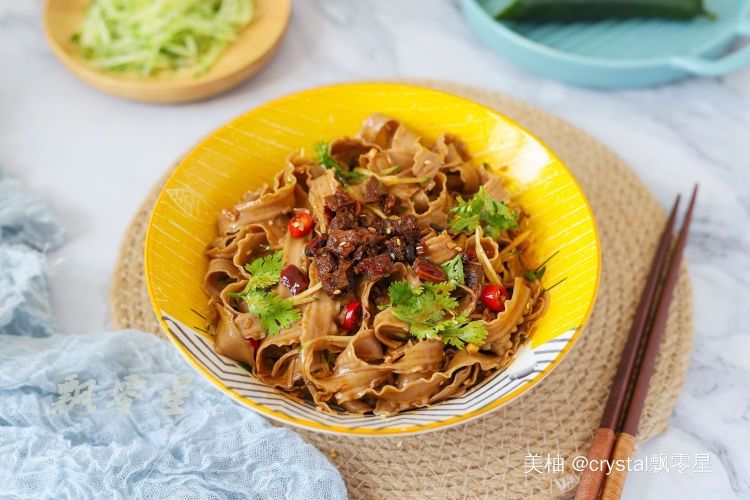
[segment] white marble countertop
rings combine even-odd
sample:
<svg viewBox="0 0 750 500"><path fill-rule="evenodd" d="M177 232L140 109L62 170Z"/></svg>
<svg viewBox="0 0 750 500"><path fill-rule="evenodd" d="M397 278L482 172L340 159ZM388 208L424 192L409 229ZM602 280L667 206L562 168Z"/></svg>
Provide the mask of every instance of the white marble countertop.
<svg viewBox="0 0 750 500"><path fill-rule="evenodd" d="M750 278L750 171L747 151L750 146L750 67L727 78L694 80L663 88L612 93L576 89L528 73L487 49L466 26L454 2L436 0L296 1L291 26L276 57L261 74L227 94L205 102L178 106L155 106L119 100L86 87L63 68L46 45L41 26L41 1L0 2L0 166L18 177L53 204L69 229L68 243L53 255L54 307L65 333L98 331L109 327L108 293L109 279L122 233L145 194L171 162L203 136L227 120L263 102L294 91L326 83L363 79L422 77L451 80L498 90L546 109L580 126L624 157L666 207L677 191L687 192L694 181L701 183L701 196L687 253L695 291L695 346L687 382L667 432L643 446L639 456L710 453L710 473L631 473L626 487L625 498L750 498Z"/></svg>

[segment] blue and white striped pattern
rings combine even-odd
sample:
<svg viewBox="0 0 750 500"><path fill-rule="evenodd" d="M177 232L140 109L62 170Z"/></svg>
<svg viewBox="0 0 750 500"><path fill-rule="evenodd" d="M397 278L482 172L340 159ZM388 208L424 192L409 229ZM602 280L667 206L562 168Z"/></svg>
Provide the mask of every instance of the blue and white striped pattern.
<svg viewBox="0 0 750 500"><path fill-rule="evenodd" d="M211 338L183 324L162 311L162 323L174 343L193 366L214 380L218 386L239 400L268 417L312 430L340 434L413 434L446 427L467 421L500 406L496 401L526 386L538 383L551 365L562 357L565 346L569 344L577 328L571 329L535 349L523 348L508 369L482 382L466 394L429 407L402 412L392 417L366 416L324 413L308 402L296 400L283 393L264 384L251 375L247 369L236 362L215 352Z"/></svg>

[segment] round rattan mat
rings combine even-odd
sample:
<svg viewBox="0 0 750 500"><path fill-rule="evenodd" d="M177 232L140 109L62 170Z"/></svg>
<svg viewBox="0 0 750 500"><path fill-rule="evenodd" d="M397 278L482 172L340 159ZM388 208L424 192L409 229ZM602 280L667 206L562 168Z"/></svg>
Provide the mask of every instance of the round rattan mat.
<svg viewBox="0 0 750 500"><path fill-rule="evenodd" d="M576 347L540 386L518 400L481 419L451 429L409 437L387 438L351 438L301 431L304 438L327 454L343 475L351 498L552 498L564 496L575 488L579 476L572 468L573 457L587 454L593 430L597 427L614 373L665 217L660 206L639 179L617 156L580 130L551 115L496 93L447 83L419 81L414 82L467 97L498 110L526 127L555 151L578 179L592 206L600 233L603 265L601 284L594 312ZM664 431L686 375L692 340L692 297L687 268L683 266L637 438L642 442ZM149 194L126 232L113 277L111 296L114 325L119 328L134 328L163 335L146 292L143 267L143 247L149 213L165 178ZM564 469L560 472L558 456L564 460Z"/></svg>

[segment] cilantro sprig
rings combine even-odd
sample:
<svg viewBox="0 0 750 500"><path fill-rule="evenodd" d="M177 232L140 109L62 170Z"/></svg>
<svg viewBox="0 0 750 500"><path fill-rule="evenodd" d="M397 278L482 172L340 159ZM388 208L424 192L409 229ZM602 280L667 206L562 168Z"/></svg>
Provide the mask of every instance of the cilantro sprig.
<svg viewBox="0 0 750 500"><path fill-rule="evenodd" d="M459 253L452 259L442 264L442 268L446 275L447 281L455 285L461 285L465 284L465 279L462 259L462 255Z"/></svg>
<svg viewBox="0 0 750 500"><path fill-rule="evenodd" d="M242 297L248 307L248 312L261 320L261 328L270 336L276 336L282 329L287 328L301 317L299 310L295 308L291 301L283 298L274 293L266 291L252 290Z"/></svg>
<svg viewBox="0 0 750 500"><path fill-rule="evenodd" d="M251 262L246 264L245 268L251 275L245 289L246 290L266 288L276 284L280 278L280 274L284 266L282 252L274 252L263 257L255 259Z"/></svg>
<svg viewBox="0 0 750 500"><path fill-rule="evenodd" d="M457 315L452 313L458 306L458 302L450 293L455 290L455 285L449 282L435 283L425 283L416 287L405 281L398 281L391 284L389 288L389 294L391 301L392 313L396 318L409 324L410 334L421 340L434 339L440 339L446 344L462 349L468 344L479 346L483 345L487 335L487 330L482 321L470 321L466 311Z"/></svg>
<svg viewBox="0 0 750 500"><path fill-rule="evenodd" d="M324 141L318 141L313 146L318 162L328 169L333 169L335 172L335 177L343 187L349 187L349 183L353 181L360 181L365 177L362 173L351 171L341 166L330 154L330 147L328 143Z"/></svg>
<svg viewBox="0 0 750 500"><path fill-rule="evenodd" d="M517 228L519 215L518 211L513 211L503 202L494 199L486 193L482 185L478 192L466 201L459 195L456 200L458 205L450 209L453 216L448 230L453 233L465 232L470 233L475 231L477 227L481 225L485 234L497 239L504 230Z"/></svg>
<svg viewBox="0 0 750 500"><path fill-rule="evenodd" d="M282 329L287 328L302 317L299 310L295 308L292 301L281 297L266 289L278 283L283 266L283 257L281 252L277 252L255 259L244 266L251 276L242 292L229 294L231 297L243 300L247 305L250 314L260 319L262 328L270 337L279 334Z"/></svg>
<svg viewBox="0 0 750 500"><path fill-rule="evenodd" d="M443 323L440 331L440 335L446 344L455 346L459 349L464 348L466 344L471 344L480 347L484 344L488 333L483 322L478 320L474 321L469 321L467 312L462 312L452 320L448 320Z"/></svg>
<svg viewBox="0 0 750 500"><path fill-rule="evenodd" d="M546 266L552 258L553 258L560 252L557 250L546 259L535 269L526 271L524 276L528 281L532 282L540 280L546 272Z"/></svg>

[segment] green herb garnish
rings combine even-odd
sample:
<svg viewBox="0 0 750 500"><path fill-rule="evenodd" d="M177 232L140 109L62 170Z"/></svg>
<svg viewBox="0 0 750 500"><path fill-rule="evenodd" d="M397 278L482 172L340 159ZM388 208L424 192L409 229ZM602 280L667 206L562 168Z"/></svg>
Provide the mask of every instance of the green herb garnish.
<svg viewBox="0 0 750 500"><path fill-rule="evenodd" d="M421 340L434 339L440 339L446 344L462 349L468 344L482 346L488 334L482 321L469 321L468 315L464 312L454 316L453 312L458 306L458 302L450 293L455 290L455 285L449 282L435 283L425 283L416 287L405 281L391 283L389 291L393 316L410 325L410 334Z"/></svg>
<svg viewBox="0 0 750 500"><path fill-rule="evenodd" d="M452 259L442 264L441 266L446 275L448 282L457 285L461 285L465 284L465 279L461 252Z"/></svg>
<svg viewBox="0 0 750 500"><path fill-rule="evenodd" d="M251 275L245 290L257 289L269 287L279 282L280 274L284 266L282 252L276 252L256 259L245 265L245 268Z"/></svg>
<svg viewBox="0 0 750 500"><path fill-rule="evenodd" d="M245 301L248 307L248 312L261 320L261 328L270 336L275 336L283 329L288 327L302 317L299 310L295 308L291 300L285 299L272 292L255 290L252 290L247 293L243 294L241 298Z"/></svg>
<svg viewBox="0 0 750 500"><path fill-rule="evenodd" d="M313 146L318 162L326 168L335 170L335 177L342 186L348 187L350 181L361 181L365 176L364 174L357 172L351 171L342 167L330 154L330 147L328 143L323 141L318 141Z"/></svg>
<svg viewBox="0 0 750 500"><path fill-rule="evenodd" d="M478 192L468 200L464 200L461 196L457 196L457 206L450 209L452 217L449 229L452 233L468 232L474 232L480 224L485 233L494 239L498 238L504 230L517 228L519 215L518 211L512 211L505 203L491 198L481 186Z"/></svg>
<svg viewBox="0 0 750 500"><path fill-rule="evenodd" d="M554 288L562 283L567 280L567 277L565 277L563 278L548 288L547 288L544 290L548 292L550 291Z"/></svg>
<svg viewBox="0 0 750 500"><path fill-rule="evenodd" d="M484 344L488 333L483 322L478 320L469 322L468 313L464 312L452 319L444 321L440 331L440 335L444 343L454 346L459 349L463 349L467 343L480 347Z"/></svg>
<svg viewBox="0 0 750 500"><path fill-rule="evenodd" d="M294 307L294 303L290 300L281 297L266 289L278 283L283 265L282 252L275 252L246 264L245 269L252 275L243 291L239 293L230 293L230 297L241 299L247 304L248 312L261 320L261 328L270 336L275 336L283 329L288 327L301 318L300 311Z"/></svg>
<svg viewBox="0 0 750 500"><path fill-rule="evenodd" d="M524 275L525 279L531 282L537 281L541 279L546 271L546 264L554 257L559 253L559 249L551 255L540 264L536 269L532 270L528 270Z"/></svg>

